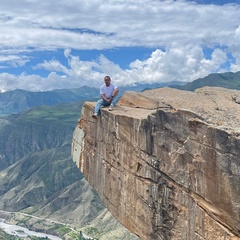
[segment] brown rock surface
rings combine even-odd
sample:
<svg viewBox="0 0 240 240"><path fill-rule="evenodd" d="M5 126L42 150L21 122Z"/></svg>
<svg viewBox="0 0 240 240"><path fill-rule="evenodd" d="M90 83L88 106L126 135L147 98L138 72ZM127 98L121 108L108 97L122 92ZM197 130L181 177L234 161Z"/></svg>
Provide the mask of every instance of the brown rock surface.
<svg viewBox="0 0 240 240"><path fill-rule="evenodd" d="M182 91L169 88L164 88L146 91L141 93L125 92L119 101L115 111L110 112L103 108L101 117L95 121L91 116L95 103L87 102L83 105L82 116L74 132L72 148L73 159L88 181L98 192L102 200L118 221L124 225L143 240L194 239L202 240L207 239L219 240L240 239L240 106L238 102L240 91L217 88L204 87L193 92Z"/></svg>

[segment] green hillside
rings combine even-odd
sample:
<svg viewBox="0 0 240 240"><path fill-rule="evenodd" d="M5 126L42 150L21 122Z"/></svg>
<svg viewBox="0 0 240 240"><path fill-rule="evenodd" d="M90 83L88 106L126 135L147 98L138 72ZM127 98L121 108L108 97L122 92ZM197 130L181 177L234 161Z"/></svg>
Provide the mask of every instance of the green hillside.
<svg viewBox="0 0 240 240"><path fill-rule="evenodd" d="M84 87L73 89L62 89L50 91L40 92L32 92L24 90L16 89L18 90L8 91L0 94L0 115L7 115L24 111L32 108L36 106L41 106L45 105L47 106L51 106L63 103L67 103L74 102L80 100L90 99L94 98L99 97L99 90L95 88L89 87L84 86Z"/></svg>
<svg viewBox="0 0 240 240"><path fill-rule="evenodd" d="M32 152L45 150L54 148L61 147L65 144L70 142L72 137L72 133L76 124L81 111L82 101L72 103L59 105L54 107L46 106L35 108L23 113L4 117L0 117L0 149L1 157L0 155L1 162L0 169L6 168L6 167Z"/></svg>
<svg viewBox="0 0 240 240"><path fill-rule="evenodd" d="M218 87L222 87L231 89L235 89L240 90L240 72L233 73L231 72L227 72L225 73L214 73L207 76L203 78L198 78L200 79L195 80L184 85L173 85L169 87L171 87L183 90L192 91L193 91L198 88L204 87L205 86Z"/></svg>
<svg viewBox="0 0 240 240"><path fill-rule="evenodd" d="M0 180L0 206L6 210L14 211L18 211L37 204L43 203L51 196L58 191L83 178L71 160L71 142L72 134L82 105L82 101L69 104L64 104L54 107L45 106L33 109L18 115L11 115L0 119L4 122L0 129L0 143L1 163L0 167L1 171ZM7 196L11 194L11 199Z"/></svg>

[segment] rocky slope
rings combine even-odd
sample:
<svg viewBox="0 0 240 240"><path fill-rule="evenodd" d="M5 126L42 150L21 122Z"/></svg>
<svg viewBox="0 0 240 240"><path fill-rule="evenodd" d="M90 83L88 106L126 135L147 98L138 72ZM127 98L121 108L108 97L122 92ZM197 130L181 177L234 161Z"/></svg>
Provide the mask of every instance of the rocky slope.
<svg viewBox="0 0 240 240"><path fill-rule="evenodd" d="M12 212L16 212L28 213L29 216L19 214L20 217L14 217L14 224L19 223L38 231L44 231L61 236L66 232L55 231L54 224L50 226L46 224L45 218L66 224L67 228L74 227L77 232L84 227L84 232L89 233L89 236L95 236L102 240L108 239L109 233L115 239L135 239L123 226L113 219L112 215L107 210L102 203L95 191L85 180L74 164L71 159L71 146L72 134L82 106L82 101L78 102L58 105L53 107L45 106L35 108L22 113L3 117L0 118L0 217L7 218L1 215L1 210ZM68 240L77 238L63 236ZM9 239L3 237L0 231L0 239ZM57 230L65 227L60 225ZM10 214L10 220L13 214Z"/></svg>
<svg viewBox="0 0 240 240"><path fill-rule="evenodd" d="M167 88L146 91L142 93L128 92L124 93L113 112L109 112L103 107L101 117L95 121L91 116L95 103L86 102L83 107L81 119L75 129L72 144L72 153L73 159L88 181L97 191L105 204L119 222L123 224L131 231L144 240L197 239L201 240L208 239L240 239L240 190L239 186L240 178L240 124L240 107L239 103L240 91L206 87L190 92Z"/></svg>

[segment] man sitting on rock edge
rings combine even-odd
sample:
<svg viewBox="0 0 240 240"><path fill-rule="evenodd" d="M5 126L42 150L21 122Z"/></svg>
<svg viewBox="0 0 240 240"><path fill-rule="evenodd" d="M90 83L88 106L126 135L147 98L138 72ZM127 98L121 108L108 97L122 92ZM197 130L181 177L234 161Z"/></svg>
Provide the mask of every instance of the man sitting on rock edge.
<svg viewBox="0 0 240 240"><path fill-rule="evenodd" d="M115 106L117 100L116 97L119 91L116 85L115 85L111 83L111 79L109 76L105 76L104 79L105 84L101 85L100 90L101 99L98 100L95 107L94 113L92 116L92 117L97 119L100 114L100 109L102 106L107 107L105 106L109 106L109 111L110 111L114 110L114 106Z"/></svg>

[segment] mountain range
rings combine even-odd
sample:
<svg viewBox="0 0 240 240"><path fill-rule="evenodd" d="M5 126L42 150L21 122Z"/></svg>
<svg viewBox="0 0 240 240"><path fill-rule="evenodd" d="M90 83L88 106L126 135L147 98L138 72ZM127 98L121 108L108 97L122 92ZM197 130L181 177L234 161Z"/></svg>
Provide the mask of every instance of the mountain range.
<svg viewBox="0 0 240 240"><path fill-rule="evenodd" d="M41 92L32 92L24 90L18 89L11 91L6 91L2 93L0 91L0 116L12 114L22 112L37 106L53 106L62 103L68 103L78 101L80 100L93 99L93 100L99 98L99 89L86 86L74 89L60 89L51 91ZM123 87L119 87L119 97L127 90L138 91L142 91L145 89L150 89L167 86L171 84L175 84L177 85L182 83L178 82L172 82L170 83L141 84L129 85Z"/></svg>
<svg viewBox="0 0 240 240"><path fill-rule="evenodd" d="M240 71L235 73L231 72L221 73L222 74L217 73L213 73L203 78L200 78L188 83L184 85L181 85L175 84L169 86L178 89L190 91L194 91L195 89L200 88L205 86L218 87L222 87L230 89L235 89L240 90Z"/></svg>

